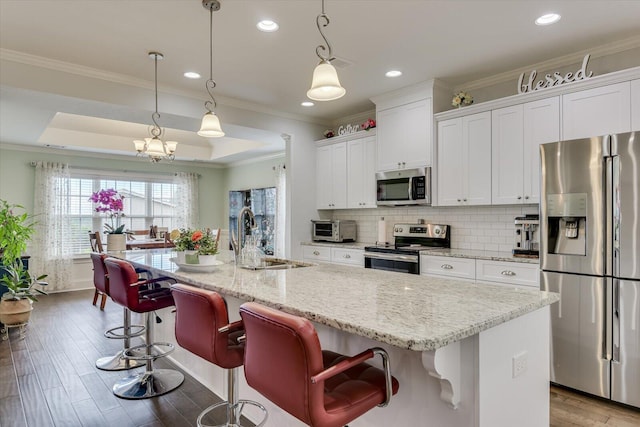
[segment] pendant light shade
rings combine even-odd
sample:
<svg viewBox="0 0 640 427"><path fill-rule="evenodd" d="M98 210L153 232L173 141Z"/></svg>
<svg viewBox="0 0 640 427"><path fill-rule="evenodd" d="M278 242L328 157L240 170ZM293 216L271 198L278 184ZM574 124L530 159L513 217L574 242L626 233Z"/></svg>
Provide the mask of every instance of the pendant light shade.
<svg viewBox="0 0 640 427"><path fill-rule="evenodd" d="M205 107L207 111L202 118L201 127L197 134L200 136L210 138L222 137L226 134L222 131L219 118L216 115L214 111L217 105L213 94L216 84L213 78L213 29L213 12L219 10L221 5L219 0L202 0L202 4L205 9L209 10L210 14L210 76L206 83L206 89L211 99L205 102Z"/></svg>
<svg viewBox="0 0 640 427"><path fill-rule="evenodd" d="M322 60L314 70L311 88L307 91L307 95L310 99L318 101L329 101L338 99L345 95L346 91L340 84L336 69L327 61Z"/></svg>
<svg viewBox="0 0 640 427"><path fill-rule="evenodd" d="M314 70L311 87L307 92L308 98L317 101L329 101L338 99L345 95L346 91L341 85L339 81L336 69L331 63L334 58L332 55L332 48L322 29L328 26L330 21L324 10L324 0L322 0L322 13L317 16L316 21L317 27L327 46L321 45L316 46L316 55L320 58L320 62Z"/></svg>
<svg viewBox="0 0 640 427"><path fill-rule="evenodd" d="M174 141L163 142L160 138L163 134L163 130L158 123L160 116L158 109L157 68L157 64L158 60L163 59L163 55L158 52L149 52L149 57L153 58L155 62L155 111L152 115L153 126L150 129L151 137L144 138L144 140L134 140L133 142L138 156L148 156L151 162L156 163L164 159L170 161L174 160L178 142Z"/></svg>
<svg viewBox="0 0 640 427"><path fill-rule="evenodd" d="M226 134L222 131L219 119L213 112L207 112L203 117L200 130L196 133L200 136L205 137L221 137Z"/></svg>

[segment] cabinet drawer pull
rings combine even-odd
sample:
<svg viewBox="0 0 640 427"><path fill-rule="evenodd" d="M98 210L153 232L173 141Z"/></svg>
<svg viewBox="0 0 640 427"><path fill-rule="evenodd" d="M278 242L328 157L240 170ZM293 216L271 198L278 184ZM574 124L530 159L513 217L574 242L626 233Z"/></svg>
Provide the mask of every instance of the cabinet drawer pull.
<svg viewBox="0 0 640 427"><path fill-rule="evenodd" d="M440 266L442 267L441 268L446 270L450 270L454 267L448 264L444 264Z"/></svg>
<svg viewBox="0 0 640 427"><path fill-rule="evenodd" d="M320 252L316 250L313 252L313 255L317 255L316 256L320 255Z"/></svg>
<svg viewBox="0 0 640 427"><path fill-rule="evenodd" d="M503 270L501 273L501 275L506 276L515 276L516 274L515 272L508 270Z"/></svg>
<svg viewBox="0 0 640 427"><path fill-rule="evenodd" d="M347 259L351 258L350 254L345 254L343 257Z"/></svg>

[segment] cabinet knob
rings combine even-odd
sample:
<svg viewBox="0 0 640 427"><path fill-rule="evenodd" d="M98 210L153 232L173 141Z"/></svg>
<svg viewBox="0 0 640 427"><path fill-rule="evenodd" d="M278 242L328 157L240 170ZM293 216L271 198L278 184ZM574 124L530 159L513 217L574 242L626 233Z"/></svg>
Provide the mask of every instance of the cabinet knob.
<svg viewBox="0 0 640 427"><path fill-rule="evenodd" d="M344 258L348 259L351 258L350 254L346 254L345 253Z"/></svg>
<svg viewBox="0 0 640 427"><path fill-rule="evenodd" d="M520 196L518 196L517 199L520 200L523 198Z"/></svg>
<svg viewBox="0 0 640 427"><path fill-rule="evenodd" d="M505 270L501 272L501 275L506 276L514 276L517 274L514 272L509 270Z"/></svg>
<svg viewBox="0 0 640 427"><path fill-rule="evenodd" d="M402 166L404 169L405 165L405 162L402 162Z"/></svg>
<svg viewBox="0 0 640 427"><path fill-rule="evenodd" d="M453 269L453 266L452 266L448 264L443 264L442 266L441 264L441 269L449 270Z"/></svg>
<svg viewBox="0 0 640 427"><path fill-rule="evenodd" d="M457 199L458 202L461 202L461 199Z"/></svg>
<svg viewBox="0 0 640 427"><path fill-rule="evenodd" d="M525 196L525 200L528 200L529 198L529 196Z"/></svg>
<svg viewBox="0 0 640 427"><path fill-rule="evenodd" d="M464 202L468 202L467 201L466 197L465 199L463 199Z"/></svg>
<svg viewBox="0 0 640 427"><path fill-rule="evenodd" d="M313 255L317 255L316 256L320 255L319 250L318 252L317 250L313 252Z"/></svg>

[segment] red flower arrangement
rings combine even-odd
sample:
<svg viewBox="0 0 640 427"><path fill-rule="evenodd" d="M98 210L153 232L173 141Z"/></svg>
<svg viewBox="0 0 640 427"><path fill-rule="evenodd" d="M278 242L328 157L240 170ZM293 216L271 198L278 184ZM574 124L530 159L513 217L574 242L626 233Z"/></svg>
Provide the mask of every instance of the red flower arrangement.
<svg viewBox="0 0 640 427"><path fill-rule="evenodd" d="M365 123L361 124L361 128L364 130L368 130L376 127L376 123L375 120L371 119L368 119Z"/></svg>

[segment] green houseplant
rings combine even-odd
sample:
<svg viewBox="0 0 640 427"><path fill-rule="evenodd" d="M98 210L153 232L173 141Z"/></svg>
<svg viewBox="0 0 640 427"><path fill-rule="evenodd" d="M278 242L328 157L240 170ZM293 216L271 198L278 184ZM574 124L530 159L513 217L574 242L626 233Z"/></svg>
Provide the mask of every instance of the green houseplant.
<svg viewBox="0 0 640 427"><path fill-rule="evenodd" d="M6 200L0 200L0 250L1 254L0 265L2 272L0 282L8 291L0 291L0 322L6 325L22 324L27 322L32 309L31 302L36 300L34 292L45 294L34 287L34 285L46 285L46 282L40 282L46 275L33 278L25 267L21 259L21 255L27 249L27 244L34 232L34 223L21 205L10 205Z"/></svg>

